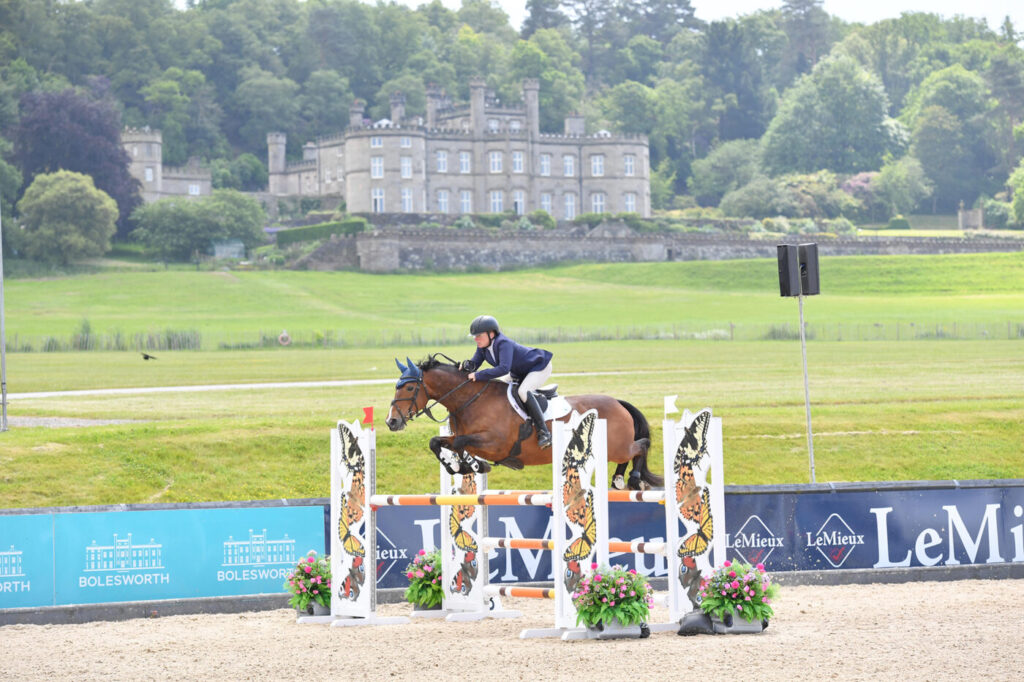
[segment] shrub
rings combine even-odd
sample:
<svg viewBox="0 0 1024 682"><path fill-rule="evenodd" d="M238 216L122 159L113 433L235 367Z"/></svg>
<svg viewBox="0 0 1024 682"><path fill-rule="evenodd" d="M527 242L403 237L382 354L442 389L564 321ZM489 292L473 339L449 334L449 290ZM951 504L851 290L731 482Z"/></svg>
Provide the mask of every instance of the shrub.
<svg viewBox="0 0 1024 682"><path fill-rule="evenodd" d="M592 229L609 217L605 214L591 213L582 213L573 219L574 224L585 224Z"/></svg>
<svg viewBox="0 0 1024 682"><path fill-rule="evenodd" d="M546 211L542 209L538 209L528 214L528 217L533 224L539 228L544 229L555 229L556 225L556 222L552 216Z"/></svg>
<svg viewBox="0 0 1024 682"><path fill-rule="evenodd" d="M904 230L910 230L910 223L901 215L891 217L885 229Z"/></svg>
<svg viewBox="0 0 1024 682"><path fill-rule="evenodd" d="M354 234L366 231L368 224L364 218L354 217L339 221L334 221L280 231L276 235L276 241L279 248L295 243L322 240L336 234Z"/></svg>

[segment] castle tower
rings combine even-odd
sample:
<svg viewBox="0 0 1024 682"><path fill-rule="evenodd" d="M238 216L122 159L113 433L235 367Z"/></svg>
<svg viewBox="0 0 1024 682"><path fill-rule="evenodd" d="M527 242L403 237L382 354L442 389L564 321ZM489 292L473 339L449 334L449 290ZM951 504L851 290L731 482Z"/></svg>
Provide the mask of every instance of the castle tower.
<svg viewBox="0 0 1024 682"><path fill-rule="evenodd" d="M566 136L583 136L585 133L585 118L582 114L576 113L571 113L565 117L564 132Z"/></svg>
<svg viewBox="0 0 1024 682"><path fill-rule="evenodd" d="M539 137L539 79L524 79L522 84L523 96L526 110L527 126L531 138L535 140Z"/></svg>
<svg viewBox="0 0 1024 682"><path fill-rule="evenodd" d="M426 127L431 130L437 126L437 113L441 106L442 99L441 90L435 85L429 85L426 91Z"/></svg>
<svg viewBox="0 0 1024 682"><path fill-rule="evenodd" d="M273 195L282 195L286 193L285 181L286 157L286 147L287 137L285 133L279 132L269 132L267 136L268 158L268 192Z"/></svg>
<svg viewBox="0 0 1024 682"><path fill-rule="evenodd" d="M150 202L160 198L163 188L162 141L162 133L158 130L152 130L148 126L141 128L127 128L122 131L121 139L122 145L130 157L129 170L130 174L140 182L142 187L142 197L144 201Z"/></svg>

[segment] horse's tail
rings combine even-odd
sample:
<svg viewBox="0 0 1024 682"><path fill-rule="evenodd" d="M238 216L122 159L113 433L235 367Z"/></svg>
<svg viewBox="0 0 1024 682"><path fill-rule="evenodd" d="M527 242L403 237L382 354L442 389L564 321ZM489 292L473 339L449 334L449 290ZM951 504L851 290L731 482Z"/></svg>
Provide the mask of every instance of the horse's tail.
<svg viewBox="0 0 1024 682"><path fill-rule="evenodd" d="M634 424L634 439L644 443L644 452L638 455L639 460L637 468L643 480L651 486L660 487L664 486L664 478L650 471L647 465L647 455L649 450L651 437L649 425L645 416L634 405L622 400L617 400L631 416Z"/></svg>

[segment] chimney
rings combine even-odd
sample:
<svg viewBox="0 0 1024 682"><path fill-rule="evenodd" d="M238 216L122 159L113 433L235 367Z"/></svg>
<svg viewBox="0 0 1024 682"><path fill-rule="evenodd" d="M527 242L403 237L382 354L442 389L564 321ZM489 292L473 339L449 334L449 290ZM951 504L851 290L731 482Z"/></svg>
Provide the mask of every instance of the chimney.
<svg viewBox="0 0 1024 682"><path fill-rule="evenodd" d="M363 123L365 108L365 104L360 100L356 99L350 107L349 113L350 117L349 126L353 128L358 128L363 127Z"/></svg>
<svg viewBox="0 0 1024 682"><path fill-rule="evenodd" d="M475 78L470 81L470 104L471 126L474 137L478 139L483 137L484 131L486 127L485 112L486 82L480 78Z"/></svg>
<svg viewBox="0 0 1024 682"><path fill-rule="evenodd" d="M441 106L441 90L435 85L430 85L426 91L426 126L429 128L435 128L438 124L438 118L437 113Z"/></svg>
<svg viewBox="0 0 1024 682"><path fill-rule="evenodd" d="M577 113L573 113L565 116L565 136L583 136L585 133L585 117L581 114Z"/></svg>
<svg viewBox="0 0 1024 682"><path fill-rule="evenodd" d="M390 119L393 125L397 126L405 119L405 97L401 92L396 92L390 96L390 110L391 112Z"/></svg>
<svg viewBox="0 0 1024 682"><path fill-rule="evenodd" d="M539 137L539 79L524 79L522 85L523 94L526 110L527 126L531 138L535 139Z"/></svg>

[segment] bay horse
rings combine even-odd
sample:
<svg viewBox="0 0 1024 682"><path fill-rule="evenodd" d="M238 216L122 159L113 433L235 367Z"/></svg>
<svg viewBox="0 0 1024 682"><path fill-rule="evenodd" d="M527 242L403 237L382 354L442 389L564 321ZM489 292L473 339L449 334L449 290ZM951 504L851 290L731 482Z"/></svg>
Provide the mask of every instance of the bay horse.
<svg viewBox="0 0 1024 682"><path fill-rule="evenodd" d="M552 463L552 447L538 448L532 426L514 411L506 395L508 384L502 381L473 382L454 360L436 352L416 365L408 357L406 366L395 360L402 373L397 383L386 421L390 431L400 431L415 417L425 414L435 421L430 409L439 404L447 409L451 435L430 438L430 448L451 474L490 471L488 462L514 468ZM632 461L628 484L632 490L664 485L664 479L649 470L646 457L650 446L650 432L647 420L639 410L627 402L606 395L591 394L565 397L571 408L580 414L595 408L599 417L607 422L607 461L618 463L613 478L613 486L624 488L623 474ZM454 452L459 461L444 461L441 448ZM568 414L559 421L568 421Z"/></svg>

